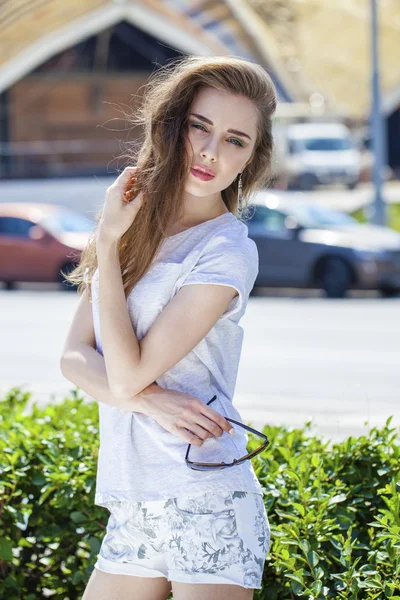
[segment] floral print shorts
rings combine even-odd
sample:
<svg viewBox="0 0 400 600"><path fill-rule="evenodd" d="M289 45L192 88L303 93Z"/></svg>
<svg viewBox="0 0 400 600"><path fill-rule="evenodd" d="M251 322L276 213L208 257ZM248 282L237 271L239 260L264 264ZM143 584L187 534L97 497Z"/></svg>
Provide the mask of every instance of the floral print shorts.
<svg viewBox="0 0 400 600"><path fill-rule="evenodd" d="M110 516L95 567L102 571L115 574L134 575L144 577L166 577L168 581L195 583L210 583L235 584L247 588L260 589L265 560L270 546L270 526L261 494L241 491L221 491L155 501L114 501L107 504Z"/></svg>

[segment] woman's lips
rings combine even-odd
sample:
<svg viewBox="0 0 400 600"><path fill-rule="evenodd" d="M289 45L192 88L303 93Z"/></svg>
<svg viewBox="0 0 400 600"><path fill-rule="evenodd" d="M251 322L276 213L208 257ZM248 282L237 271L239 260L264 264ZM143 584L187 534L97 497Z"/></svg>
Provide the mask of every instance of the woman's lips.
<svg viewBox="0 0 400 600"><path fill-rule="evenodd" d="M200 171L194 170L196 169L191 168L191 172L195 177L200 179L204 181L208 181L214 178L216 176L212 176L207 174Z"/></svg>

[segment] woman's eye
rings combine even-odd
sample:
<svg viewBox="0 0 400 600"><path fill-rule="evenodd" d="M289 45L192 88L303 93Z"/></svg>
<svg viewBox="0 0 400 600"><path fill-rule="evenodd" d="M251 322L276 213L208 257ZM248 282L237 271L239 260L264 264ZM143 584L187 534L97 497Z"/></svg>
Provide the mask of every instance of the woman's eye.
<svg viewBox="0 0 400 600"><path fill-rule="evenodd" d="M243 147L243 143L239 140L235 138L231 138L232 142L238 142L232 145L238 145L241 147ZM206 129L200 124L196 123L192 123L191 126L197 128L201 127L201 130L206 131Z"/></svg>
<svg viewBox="0 0 400 600"><path fill-rule="evenodd" d="M239 143L237 144L241 147L243 147L243 143L239 140L234 138L231 139L234 141ZM235 145L237 145L236 143Z"/></svg>
<svg viewBox="0 0 400 600"><path fill-rule="evenodd" d="M191 126L196 128L201 127L202 129L202 130L206 131L204 127L202 125L198 124L194 123L196 124L192 124Z"/></svg>

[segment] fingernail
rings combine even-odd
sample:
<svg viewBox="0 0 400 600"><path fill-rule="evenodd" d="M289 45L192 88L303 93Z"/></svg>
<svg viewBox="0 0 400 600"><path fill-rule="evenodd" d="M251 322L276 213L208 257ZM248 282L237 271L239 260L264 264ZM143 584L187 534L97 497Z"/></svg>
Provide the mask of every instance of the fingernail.
<svg viewBox="0 0 400 600"><path fill-rule="evenodd" d="M236 429L232 428L227 432L231 435L235 435L235 430Z"/></svg>

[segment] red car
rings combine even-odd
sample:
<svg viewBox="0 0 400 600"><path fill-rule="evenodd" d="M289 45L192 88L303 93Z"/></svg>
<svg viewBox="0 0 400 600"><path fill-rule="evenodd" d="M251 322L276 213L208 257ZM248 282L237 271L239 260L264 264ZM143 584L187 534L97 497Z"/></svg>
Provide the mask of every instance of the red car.
<svg viewBox="0 0 400 600"><path fill-rule="evenodd" d="M81 252L86 246L95 224L92 220L63 206L43 203L0 203L0 280L6 284L7 289L12 289L15 282L59 282L62 288L68 290L72 290L76 287L65 281L60 272L61 268L66 274L79 263Z"/></svg>

